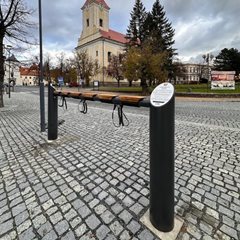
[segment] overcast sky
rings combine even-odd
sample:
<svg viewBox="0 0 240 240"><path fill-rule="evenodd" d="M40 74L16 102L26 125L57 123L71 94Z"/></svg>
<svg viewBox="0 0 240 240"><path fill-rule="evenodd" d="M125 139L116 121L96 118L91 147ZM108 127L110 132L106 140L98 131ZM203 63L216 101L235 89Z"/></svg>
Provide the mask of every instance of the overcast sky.
<svg viewBox="0 0 240 240"><path fill-rule="evenodd" d="M162 0L161 3L165 9L167 17L175 30L175 47L177 50L179 59L187 61L200 60L202 55L206 53L212 53L216 55L221 49L234 47L240 50L240 0ZM75 48L82 29L82 21L81 8L86 0L42 0L43 37L44 53L48 52L53 55L62 51L70 53ZM129 23L130 16L135 0L105 0L110 8L110 28L120 32L125 33ZM141 0L149 12L155 0ZM38 9L38 0L25 0L30 7ZM34 18L37 23L38 20L38 12L36 11Z"/></svg>

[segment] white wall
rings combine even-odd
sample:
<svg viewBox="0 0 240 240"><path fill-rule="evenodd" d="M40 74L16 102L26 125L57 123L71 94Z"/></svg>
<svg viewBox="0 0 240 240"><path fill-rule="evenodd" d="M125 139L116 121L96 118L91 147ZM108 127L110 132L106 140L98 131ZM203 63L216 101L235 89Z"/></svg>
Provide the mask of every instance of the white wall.
<svg viewBox="0 0 240 240"><path fill-rule="evenodd" d="M20 75L19 67L19 63L15 62L11 62L10 60L10 69L9 67L9 63L7 60L4 65L5 71L4 82L7 83L9 82L9 69L10 71L10 80L15 80L16 85L22 85L22 81Z"/></svg>

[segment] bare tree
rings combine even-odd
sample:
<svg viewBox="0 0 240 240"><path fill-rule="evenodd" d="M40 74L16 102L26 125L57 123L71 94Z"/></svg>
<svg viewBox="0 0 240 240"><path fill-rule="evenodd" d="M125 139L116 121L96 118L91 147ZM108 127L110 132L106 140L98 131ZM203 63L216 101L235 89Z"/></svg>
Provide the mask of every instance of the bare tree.
<svg viewBox="0 0 240 240"><path fill-rule="evenodd" d="M66 53L62 52L61 53L57 55L57 65L54 71L57 76L55 76L56 79L60 76L64 78L64 83L71 83L72 81L76 81L77 76L76 75L75 65L72 60L66 57Z"/></svg>
<svg viewBox="0 0 240 240"><path fill-rule="evenodd" d="M108 75L116 79L118 84L118 87L120 87L120 80L122 80L124 79L123 74L123 54L119 54L117 55L112 55L108 66L107 69L107 71Z"/></svg>
<svg viewBox="0 0 240 240"><path fill-rule="evenodd" d="M73 61L71 60L73 59L68 58L66 60L65 58L64 65L64 77L66 81L66 82L70 83L77 82L77 74L75 65Z"/></svg>
<svg viewBox="0 0 240 240"><path fill-rule="evenodd" d="M65 69L66 54L63 52L62 52L57 56L58 64L58 70L59 68L60 76L64 77L63 76Z"/></svg>
<svg viewBox="0 0 240 240"><path fill-rule="evenodd" d="M82 51L80 52L75 52L73 61L78 73L82 79L84 79L86 83L86 86L89 86L90 78L98 73L99 69L99 65L97 60L95 60L95 61L90 58L87 52L88 51Z"/></svg>
<svg viewBox="0 0 240 240"><path fill-rule="evenodd" d="M44 63L43 66L43 70L45 78L48 82L49 84L51 81L51 69L52 65L51 64L51 60L49 55L48 53L45 57Z"/></svg>
<svg viewBox="0 0 240 240"><path fill-rule="evenodd" d="M198 71L197 73L199 80L200 83L207 83L208 79L207 78L208 74L207 73L208 69L207 65L204 64L204 63L201 63L197 64L197 71Z"/></svg>
<svg viewBox="0 0 240 240"><path fill-rule="evenodd" d="M33 27L33 25L28 19L32 13L32 10L28 9L24 1L25 0L0 0L0 107L4 107L3 100L3 90L2 92L4 77L4 63L5 59L4 54L4 40L12 42L19 42L29 43L29 38L28 40L29 33L28 31L29 27Z"/></svg>

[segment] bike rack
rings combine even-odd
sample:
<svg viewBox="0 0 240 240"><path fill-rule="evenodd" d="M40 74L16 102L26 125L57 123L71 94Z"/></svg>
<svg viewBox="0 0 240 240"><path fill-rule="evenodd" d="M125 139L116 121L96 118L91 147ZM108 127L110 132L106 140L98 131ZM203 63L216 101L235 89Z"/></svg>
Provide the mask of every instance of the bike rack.
<svg viewBox="0 0 240 240"><path fill-rule="evenodd" d="M163 232L170 232L174 227L174 138L175 104L174 89L172 85L168 83L164 83L155 88L150 98L150 100L142 96L119 95L110 93L81 92L63 91L56 90L51 86L49 84L48 99L48 140L56 140L58 136L58 97L67 98L71 98L83 100L98 101L106 103L114 104L114 108L117 105L123 106L150 107L150 167L150 221L155 228ZM165 91L162 96L158 97L162 89ZM122 111L120 113L121 117L123 117ZM171 91L169 92L169 85Z"/></svg>
<svg viewBox="0 0 240 240"><path fill-rule="evenodd" d="M54 91L53 95L56 96L66 97L78 99L83 99L93 101L99 101L105 103L121 104L124 105L128 106L145 107L150 107L150 103L149 100L144 97L140 96L120 95L104 93L96 94L98 93L88 92L80 92L64 91L55 90L55 88Z"/></svg>

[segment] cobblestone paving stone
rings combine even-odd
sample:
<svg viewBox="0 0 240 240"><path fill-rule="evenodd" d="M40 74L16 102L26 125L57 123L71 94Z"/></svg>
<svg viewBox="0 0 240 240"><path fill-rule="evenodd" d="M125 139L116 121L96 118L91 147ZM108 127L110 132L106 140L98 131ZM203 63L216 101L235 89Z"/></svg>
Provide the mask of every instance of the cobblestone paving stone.
<svg viewBox="0 0 240 240"><path fill-rule="evenodd" d="M145 227L139 220L148 209L149 201L149 156L148 152L149 144L149 109L124 107L125 112L130 120L130 126L122 128L115 128L111 121L111 105L96 103L89 103L89 114L83 115L77 111L77 104L72 101L68 102L68 111L59 110L59 118L65 120L64 124L59 127L59 140L48 144L46 133L39 133L39 96L28 93L13 93L10 100L5 97L5 108L0 111L0 239L121 239L125 240L130 239L150 240L158 238ZM176 111L175 210L176 214L184 220L184 224L177 239L240 239L240 176L240 102L188 102L179 100L176 104Z"/></svg>

